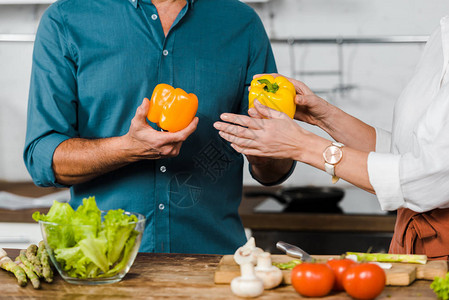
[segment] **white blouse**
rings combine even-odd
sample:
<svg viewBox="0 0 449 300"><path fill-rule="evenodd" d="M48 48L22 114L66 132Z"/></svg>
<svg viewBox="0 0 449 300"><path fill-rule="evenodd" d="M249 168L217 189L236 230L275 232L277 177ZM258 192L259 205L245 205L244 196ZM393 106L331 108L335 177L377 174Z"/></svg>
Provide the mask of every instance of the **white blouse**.
<svg viewBox="0 0 449 300"><path fill-rule="evenodd" d="M383 210L395 210L402 207L418 212L428 211L437 208L449 208L449 74L448 70L449 54L449 16L441 19L439 27L430 37L412 80L402 93L395 105L392 133L376 128L376 151L369 154L368 161L368 168L369 178Z"/></svg>

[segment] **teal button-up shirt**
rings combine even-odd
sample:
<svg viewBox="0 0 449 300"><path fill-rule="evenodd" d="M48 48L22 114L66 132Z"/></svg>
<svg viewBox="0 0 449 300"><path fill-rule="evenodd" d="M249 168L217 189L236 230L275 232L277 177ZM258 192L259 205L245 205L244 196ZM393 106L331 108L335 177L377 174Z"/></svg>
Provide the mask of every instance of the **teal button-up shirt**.
<svg viewBox="0 0 449 300"><path fill-rule="evenodd" d="M241 199L243 158L221 139L213 126L222 112L247 113L247 88L254 74L277 71L266 33L258 16L251 8L236 0L189 0L165 37L157 10L150 0L59 0L46 11L41 20L35 41L28 109L28 125L24 155L24 160L35 183L41 186L57 186L51 164L55 148L65 140L76 137L96 139L126 134L136 110L144 97L150 97L157 83L166 83L196 94L199 100L198 116L200 121L197 130L184 142L179 157L165 159L140 161L82 184L71 186L71 204L75 207L81 204L83 197L94 195L101 210L121 208L146 215L147 221L140 251L148 252L205 253L231 253L246 241L238 210Z"/></svg>

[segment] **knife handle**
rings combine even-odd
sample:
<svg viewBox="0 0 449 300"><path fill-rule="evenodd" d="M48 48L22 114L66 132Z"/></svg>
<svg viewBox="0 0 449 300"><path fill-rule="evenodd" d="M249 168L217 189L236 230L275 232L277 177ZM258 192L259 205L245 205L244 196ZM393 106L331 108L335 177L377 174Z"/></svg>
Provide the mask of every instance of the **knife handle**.
<svg viewBox="0 0 449 300"><path fill-rule="evenodd" d="M280 250L281 250L286 253L287 253L287 247L286 247L288 244L282 241L278 241L280 242L277 242L276 247Z"/></svg>

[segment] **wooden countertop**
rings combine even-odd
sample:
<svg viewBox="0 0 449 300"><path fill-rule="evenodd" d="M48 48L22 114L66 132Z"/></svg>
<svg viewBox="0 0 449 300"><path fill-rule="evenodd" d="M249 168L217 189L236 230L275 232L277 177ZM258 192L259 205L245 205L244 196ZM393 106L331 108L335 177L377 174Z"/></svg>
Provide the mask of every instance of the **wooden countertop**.
<svg viewBox="0 0 449 300"><path fill-rule="evenodd" d="M55 280L52 284L42 283L41 290L34 290L30 283L24 288L19 287L15 278L8 272L0 269L0 287L1 293L0 298L10 299L19 298L46 299L119 299L127 298L134 299L242 299L232 295L229 285L214 285L214 272L221 258L219 255L167 254L154 254L140 253L130 271L122 281L114 284L97 286L89 286L73 285L65 282L59 275L55 275ZM405 287L387 287L377 299L436 299L435 295L429 287L430 281L417 280L412 285ZM302 299L291 286L282 286L266 292L258 299ZM351 299L345 292L338 292L319 299ZM19 253L17 249L7 249L9 256L14 257Z"/></svg>

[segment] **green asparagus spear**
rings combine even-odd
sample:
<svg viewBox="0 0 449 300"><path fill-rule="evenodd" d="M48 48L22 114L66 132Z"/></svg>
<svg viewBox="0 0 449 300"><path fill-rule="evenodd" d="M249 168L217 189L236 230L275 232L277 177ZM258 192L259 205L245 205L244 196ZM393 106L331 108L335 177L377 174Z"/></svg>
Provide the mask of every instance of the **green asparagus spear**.
<svg viewBox="0 0 449 300"><path fill-rule="evenodd" d="M351 252L347 252L346 255L354 255L357 257L357 261L364 261L387 262L396 262L409 263L426 264L427 260L427 255L398 254L378 253L371 253Z"/></svg>
<svg viewBox="0 0 449 300"><path fill-rule="evenodd" d="M38 256L40 259L42 267L42 273L45 280L45 281L49 283L53 281L53 271L51 267L48 254L45 247L45 244L42 240L39 244L38 252Z"/></svg>
<svg viewBox="0 0 449 300"><path fill-rule="evenodd" d="M36 273L32 270L26 266L19 260L15 262L24 270L27 276L30 280L35 290L40 288L40 280Z"/></svg>
<svg viewBox="0 0 449 300"><path fill-rule="evenodd" d="M26 256L29 261L37 268L40 269L42 268L40 260L37 257L38 246L34 244L32 244L27 248L26 252Z"/></svg>
<svg viewBox="0 0 449 300"><path fill-rule="evenodd" d="M21 252L20 253L19 257L23 264L32 270L40 277L42 277L42 272L40 267L36 266L29 261L26 255L27 250L23 249L19 251Z"/></svg>
<svg viewBox="0 0 449 300"><path fill-rule="evenodd" d="M272 264L282 270L289 270L294 268L294 267L302 262L301 260L295 260L297 259L284 263L275 263L273 262Z"/></svg>
<svg viewBox="0 0 449 300"><path fill-rule="evenodd" d="M27 285L27 279L25 271L19 266L12 261L8 256L4 256L0 261L0 268L13 273L17 279L18 281L19 286L23 287Z"/></svg>

